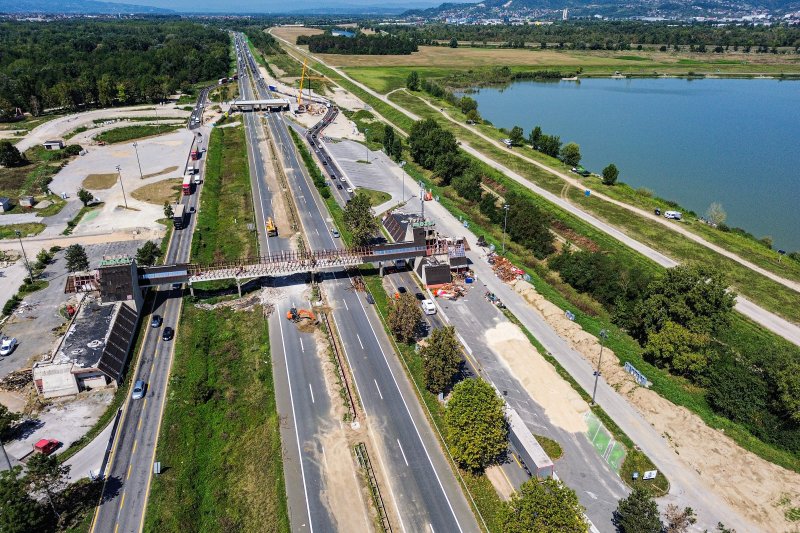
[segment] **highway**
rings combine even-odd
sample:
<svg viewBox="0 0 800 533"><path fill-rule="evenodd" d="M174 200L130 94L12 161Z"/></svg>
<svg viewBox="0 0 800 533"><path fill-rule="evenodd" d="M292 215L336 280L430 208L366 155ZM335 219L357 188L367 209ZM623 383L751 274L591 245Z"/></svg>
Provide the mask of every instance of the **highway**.
<svg viewBox="0 0 800 533"><path fill-rule="evenodd" d="M123 415L115 437L101 498L92 525L91 532L138 532L142 529L153 468L156 448L174 350L175 340L163 341L161 335L164 327L170 326L177 330L180 315L182 290L178 287L155 291L152 309L145 307L141 314L141 326L144 337L139 355L139 362L134 371L133 380L141 379L148 385L143 400L132 400L129 395L123 406ZM185 228L174 232L167 250L166 263L188 262L196 216L191 211L199 207L199 196L202 189L200 184L191 195L181 197L189 212ZM192 147L202 150L207 141L202 131L194 128L195 137ZM160 328L150 328L150 313L160 314L164 319ZM195 108L205 102L207 90L202 90ZM205 156L201 160L200 176L205 177Z"/></svg>
<svg viewBox="0 0 800 533"><path fill-rule="evenodd" d="M356 386L377 454L372 460L389 484L389 494L383 494L390 506L394 505L401 531L479 531L478 527L465 498L445 458L387 337L376 312L366 301L363 294L353 290L350 279L342 276L327 275L323 284ZM280 153L283 157L288 180L298 207L299 215L309 246L314 249L342 247L342 243L331 235L329 217L304 165L300 163L282 115L268 113L267 123ZM240 48L246 53L253 73L260 78L254 60L245 46ZM259 96L266 96L267 88L263 80L258 79Z"/></svg>

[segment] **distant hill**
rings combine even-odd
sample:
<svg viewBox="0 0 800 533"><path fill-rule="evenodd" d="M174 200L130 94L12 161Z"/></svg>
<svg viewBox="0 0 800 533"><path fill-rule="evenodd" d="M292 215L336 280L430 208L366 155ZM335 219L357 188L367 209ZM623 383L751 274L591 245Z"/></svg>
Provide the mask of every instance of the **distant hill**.
<svg viewBox="0 0 800 533"><path fill-rule="evenodd" d="M163 14L175 13L173 10L157 7L107 2L96 0L61 0L57 1L47 0L5 0L0 3L0 13L6 13L23 14L28 13L51 14Z"/></svg>

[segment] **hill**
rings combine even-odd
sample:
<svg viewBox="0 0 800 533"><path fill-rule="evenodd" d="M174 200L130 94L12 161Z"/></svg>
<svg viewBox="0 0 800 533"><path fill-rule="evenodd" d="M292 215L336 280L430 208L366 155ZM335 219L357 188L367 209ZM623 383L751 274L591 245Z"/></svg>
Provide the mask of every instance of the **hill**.
<svg viewBox="0 0 800 533"><path fill-rule="evenodd" d="M0 2L0 13L24 14L28 13L45 14L168 14L175 12L169 9L131 4L115 3L96 0L62 0L58 2L54 2L47 0L16 0L12 2Z"/></svg>

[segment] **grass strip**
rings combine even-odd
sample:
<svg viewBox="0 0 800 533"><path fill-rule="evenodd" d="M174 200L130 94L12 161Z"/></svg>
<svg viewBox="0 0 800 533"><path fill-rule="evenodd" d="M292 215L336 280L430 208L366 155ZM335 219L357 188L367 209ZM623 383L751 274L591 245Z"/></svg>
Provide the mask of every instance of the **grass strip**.
<svg viewBox="0 0 800 533"><path fill-rule="evenodd" d="M243 126L239 125L233 128L214 128L211 134L208 147L204 188L192 243L192 260L201 263L210 263L223 260L230 261L257 255L257 236L255 228L249 169L244 131Z"/></svg>
<svg viewBox="0 0 800 533"><path fill-rule="evenodd" d="M184 531L262 531L289 532L290 528L283 473L279 421L275 400L267 320L261 311L236 312L230 309L202 310L187 302L183 308L169 388L169 400L166 405L158 445L159 459L165 467L153 481L146 516L145 529L149 531L179 532Z"/></svg>
<svg viewBox="0 0 800 533"><path fill-rule="evenodd" d="M102 132L95 137L95 140L111 144L119 143L147 137L165 134L183 128L184 124L178 125L157 124L159 125L138 125L126 126Z"/></svg>
<svg viewBox="0 0 800 533"><path fill-rule="evenodd" d="M101 208L104 205L101 201L100 203L94 204L90 206L83 206L79 211L67 224L66 228L62 231L62 235L71 235L75 228L80 222L85 215L90 212Z"/></svg>
<svg viewBox="0 0 800 533"><path fill-rule="evenodd" d="M45 224L35 222L30 223L21 223L4 225L0 226L0 239L16 239L17 236L16 232L20 232L22 237L27 237L34 236L42 232L46 228Z"/></svg>

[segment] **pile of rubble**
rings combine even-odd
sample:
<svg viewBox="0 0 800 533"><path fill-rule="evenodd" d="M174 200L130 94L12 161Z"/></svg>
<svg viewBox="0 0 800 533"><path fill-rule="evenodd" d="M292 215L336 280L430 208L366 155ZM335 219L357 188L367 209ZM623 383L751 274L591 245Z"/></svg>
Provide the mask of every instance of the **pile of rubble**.
<svg viewBox="0 0 800 533"><path fill-rule="evenodd" d="M467 289L464 285L457 281L456 282L448 283L437 288L432 291L435 297L444 298L451 300L455 300L466 295Z"/></svg>
<svg viewBox="0 0 800 533"><path fill-rule="evenodd" d="M7 391L15 392L20 391L32 382L32 371L31 367L26 369L21 369L10 373L0 380L0 389Z"/></svg>
<svg viewBox="0 0 800 533"><path fill-rule="evenodd" d="M220 308L230 308L236 311L250 311L258 307L262 307L264 312L264 316L268 317L274 310L274 306L263 302L260 294L256 293L245 297L224 301L213 304L201 303L196 303L194 307L205 310L212 310Z"/></svg>
<svg viewBox="0 0 800 533"><path fill-rule="evenodd" d="M525 273L505 258L493 253L488 257L488 261L492 266L494 272L503 282L511 282L516 280L522 278Z"/></svg>

